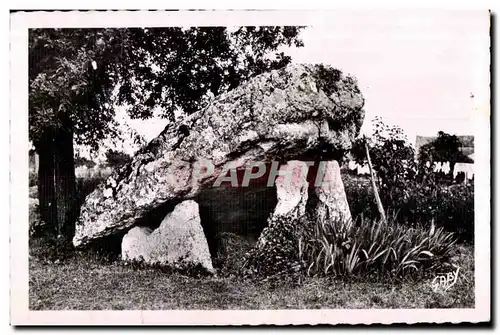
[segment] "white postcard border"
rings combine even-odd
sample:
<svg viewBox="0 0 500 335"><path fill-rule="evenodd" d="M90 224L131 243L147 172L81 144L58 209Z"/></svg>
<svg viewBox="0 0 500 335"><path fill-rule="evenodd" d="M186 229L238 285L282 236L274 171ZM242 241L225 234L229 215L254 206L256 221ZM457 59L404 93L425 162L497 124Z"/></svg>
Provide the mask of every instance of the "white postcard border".
<svg viewBox="0 0 500 335"><path fill-rule="evenodd" d="M28 85L28 28L43 27L82 27L167 26L198 26L223 25L227 26L248 25L320 25L328 21L323 11L240 11L160 12L40 12L11 14L11 33L10 74L11 82L10 126L11 220L10 224L11 282L11 324L16 325L50 324L67 325L81 324L118 325L148 324L153 325L174 325L195 324L199 325L232 324L329 324L344 323L349 324L437 322L475 322L490 320L490 123L489 88L489 52L485 54L484 77L487 100L477 102L475 117L475 154L476 158L475 203L475 229L475 291L476 305L474 309L366 309L352 310L346 309L324 310L204 310L200 311L186 310L152 311L29 311L28 306L28 172ZM486 21L490 13L484 11ZM482 46L488 50L490 44Z"/></svg>

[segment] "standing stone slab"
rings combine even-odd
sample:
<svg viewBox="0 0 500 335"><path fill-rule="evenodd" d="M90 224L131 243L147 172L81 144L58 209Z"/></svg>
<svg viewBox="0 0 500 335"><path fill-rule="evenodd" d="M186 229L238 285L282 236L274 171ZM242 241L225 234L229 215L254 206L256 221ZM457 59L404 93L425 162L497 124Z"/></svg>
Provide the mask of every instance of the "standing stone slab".
<svg viewBox="0 0 500 335"><path fill-rule="evenodd" d="M352 218L343 183L341 176L339 165L337 161L328 161L322 162L323 178L314 189L314 192L317 199L317 202L314 214L326 222L330 222L333 224L340 224L346 228L350 227L352 224Z"/></svg>
<svg viewBox="0 0 500 335"><path fill-rule="evenodd" d="M277 194L277 204L275 209L273 215L287 216L291 218L297 218L303 216L305 213L308 196L308 191L307 173L308 167L305 162L297 161L289 161L288 163L280 167L280 173L276 178L275 183Z"/></svg>
<svg viewBox="0 0 500 335"><path fill-rule="evenodd" d="M165 217L161 224L156 230L152 231L148 228L142 227L134 227L125 235L122 241L122 260L143 261L148 264L155 265L170 266L179 269L185 269L191 266L201 266L210 273L214 272L207 241L204 235L203 229L201 225L198 205L195 201L187 200L177 205L172 212Z"/></svg>
<svg viewBox="0 0 500 335"><path fill-rule="evenodd" d="M133 228L123 237L121 246L122 260L137 261L141 260L141 257L147 258L144 256L148 254L148 236L152 233L152 229L145 227L140 227L138 226Z"/></svg>
<svg viewBox="0 0 500 335"><path fill-rule="evenodd" d="M280 171L286 173L277 177L275 182L278 202L274 212L273 212L268 220L268 225L262 232L256 244L250 253L245 263L246 272L248 276L262 278L275 275L281 273L293 273L300 270L300 264L297 257L298 239L298 233L304 217L308 197L307 166L304 162L298 161L291 161L280 167Z"/></svg>

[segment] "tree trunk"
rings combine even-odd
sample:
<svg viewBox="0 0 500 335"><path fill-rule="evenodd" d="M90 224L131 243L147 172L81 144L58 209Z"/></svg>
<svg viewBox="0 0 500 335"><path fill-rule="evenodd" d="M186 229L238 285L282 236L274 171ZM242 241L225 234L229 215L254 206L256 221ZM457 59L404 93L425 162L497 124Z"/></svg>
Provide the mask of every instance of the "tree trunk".
<svg viewBox="0 0 500 335"><path fill-rule="evenodd" d="M74 224L78 215L78 211L76 197L76 185L74 159L73 132L64 129L55 131L48 131L36 145L39 156L38 185L38 193L41 219L46 222L54 236L70 240L74 233Z"/></svg>
<svg viewBox="0 0 500 335"><path fill-rule="evenodd" d="M54 147L53 133L51 132L44 136L36 145L36 150L39 156L38 181L38 192L40 215L42 220L50 227L55 229L55 222L57 221L55 205L56 207L54 184Z"/></svg>
<svg viewBox="0 0 500 335"><path fill-rule="evenodd" d="M54 175L54 183L56 206L56 213L57 219L56 230L57 236L70 240L73 236L74 232L74 224L78 214L77 212L75 166L74 158L73 133L71 130L61 129L55 134Z"/></svg>
<svg viewBox="0 0 500 335"><path fill-rule="evenodd" d="M369 152L368 144L365 141L365 147L368 164L370 172L371 180L372 185L379 213L382 221L386 223L386 217L384 209L381 201L379 195L375 180L373 169Z"/></svg>

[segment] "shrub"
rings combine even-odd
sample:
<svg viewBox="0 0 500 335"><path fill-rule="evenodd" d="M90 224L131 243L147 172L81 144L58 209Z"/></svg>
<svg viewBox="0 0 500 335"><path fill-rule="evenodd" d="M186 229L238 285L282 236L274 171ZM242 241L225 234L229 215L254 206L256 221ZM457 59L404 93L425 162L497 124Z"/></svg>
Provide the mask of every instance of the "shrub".
<svg viewBox="0 0 500 335"><path fill-rule="evenodd" d="M365 218L378 219L379 215L372 188L368 179L369 178L349 175L343 175L342 177L347 200L353 217L358 217L362 216Z"/></svg>
<svg viewBox="0 0 500 335"><path fill-rule="evenodd" d="M436 222L449 230L454 229L460 236L462 238L469 241L473 241L474 235L474 185L472 184L467 185L462 184L458 185L453 185L444 190L445 194L438 196L442 199L436 199L438 209L436 217Z"/></svg>
<svg viewBox="0 0 500 335"><path fill-rule="evenodd" d="M473 240L474 234L474 189L473 185L458 184L454 185L438 184L418 184L411 189L403 190L406 194L399 197L392 203L387 205L398 212L398 221L400 221L411 224L415 222L429 223L434 221L437 226L443 227L448 231L456 233L458 238L469 241Z"/></svg>
<svg viewBox="0 0 500 335"><path fill-rule="evenodd" d="M222 276L229 276L233 275L235 276L239 275L242 269L245 258L245 254L251 251L252 245L244 238L238 235L228 232L222 232L216 237L218 246L217 253L214 258L214 266L218 268Z"/></svg>
<svg viewBox="0 0 500 335"><path fill-rule="evenodd" d="M308 276L329 276L373 278L386 277L397 279L408 277L441 267L452 256L451 252L456 240L453 233L446 232L441 228L434 229L434 227L427 228L420 225L410 228L388 220L388 222L367 220L360 219L352 228L348 229L334 223L325 222L319 217L312 230L306 231L299 241L299 257Z"/></svg>
<svg viewBox="0 0 500 335"><path fill-rule="evenodd" d="M383 123L380 118L374 118L374 131L372 136L368 138L364 137L358 138L353 144L351 151L351 156L356 160L358 164L363 164L367 163L366 146L368 146L372 164L377 176L376 180L380 193L384 195L391 202L401 195L394 191L407 188L417 180L417 163L415 160L415 152L407 137L399 126L389 126Z"/></svg>
<svg viewBox="0 0 500 335"><path fill-rule="evenodd" d="M460 240L472 241L474 237L474 184L454 184L438 183L431 179L419 182L410 183L407 185L393 188L390 198L382 189L380 194L384 207L389 213L394 212L399 223L404 223L411 226L415 223L430 224L433 220L438 227L444 227L447 231L455 233ZM372 189L367 180L362 182L363 177L343 176L346 195L353 217L362 216L366 219L377 220L379 216Z"/></svg>
<svg viewBox="0 0 500 335"><path fill-rule="evenodd" d="M259 239L250 252L245 255L245 260L243 266L243 273L244 277L267 281L284 280L296 281L301 268L297 253L298 247L298 228L301 227L301 220L281 215L272 216L268 221L268 226L263 230Z"/></svg>
<svg viewBox="0 0 500 335"><path fill-rule="evenodd" d="M420 155L420 164L414 159L415 152L400 128L387 126L379 119L375 119L374 128L374 133L371 138L360 138L355 142L351 151L351 156L359 163L364 162L366 158L365 143L369 146L371 159L376 172L380 197L384 208L388 211L395 211L398 216L398 222L402 222L412 225L417 222L426 224L434 221L437 225L457 234L460 239L467 240L472 240L474 236L474 205L473 186L461 185L451 185L452 181L449 176L433 172L433 165L426 166L425 162L434 160L455 162L465 159L459 149L460 142L457 137L440 132L437 140L422 148ZM379 215L375 205L371 187L367 185L365 190L359 189L360 185L346 183L346 192L351 208L351 212L356 216L361 214L366 218L377 219Z"/></svg>
<svg viewBox="0 0 500 335"><path fill-rule="evenodd" d="M106 153L106 161L108 166L112 168L116 169L128 163L132 160L132 157L126 153L120 151L109 149Z"/></svg>

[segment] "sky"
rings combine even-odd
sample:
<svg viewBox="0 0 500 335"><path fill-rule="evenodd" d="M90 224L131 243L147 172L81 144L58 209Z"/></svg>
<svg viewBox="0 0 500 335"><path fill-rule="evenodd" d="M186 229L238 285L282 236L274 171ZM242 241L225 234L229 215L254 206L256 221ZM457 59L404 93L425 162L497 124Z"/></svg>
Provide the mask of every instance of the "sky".
<svg viewBox="0 0 500 335"><path fill-rule="evenodd" d="M369 133L371 121L376 115L382 117L386 123L401 126L412 143L416 135L436 135L439 130L462 135L473 134L473 104L488 102L489 78L489 34L489 20L486 12L440 12L422 11L375 12L365 11L331 17L328 22L307 29L303 34L305 48L289 50L295 62L318 63L329 64L355 76L365 99L365 120L363 131Z"/></svg>
<svg viewBox="0 0 500 335"><path fill-rule="evenodd" d="M359 87L365 98L365 121L361 132L369 134L371 130L371 120L378 115L386 124L401 126L411 143L415 142L416 135L433 136L440 130L456 135L474 135L474 114L480 108L489 105L489 17L486 11L366 11L329 12L302 31L301 36L305 46L301 48L282 48L286 53L292 56L292 61L298 63L321 63L331 65L357 78ZM120 109L116 116L139 132L149 141L159 134L167 124L166 120L154 119L144 121L127 119L126 113ZM136 148L124 146L125 151L131 152Z"/></svg>

